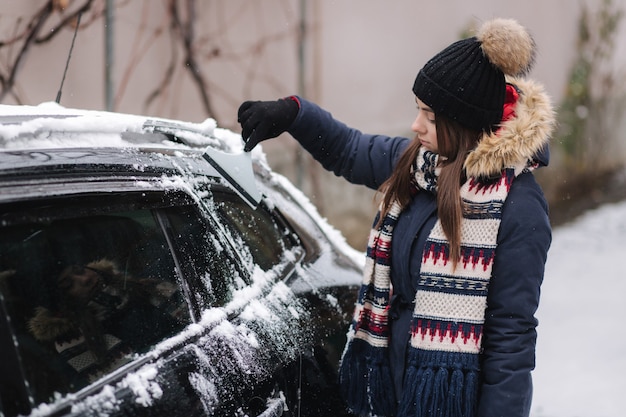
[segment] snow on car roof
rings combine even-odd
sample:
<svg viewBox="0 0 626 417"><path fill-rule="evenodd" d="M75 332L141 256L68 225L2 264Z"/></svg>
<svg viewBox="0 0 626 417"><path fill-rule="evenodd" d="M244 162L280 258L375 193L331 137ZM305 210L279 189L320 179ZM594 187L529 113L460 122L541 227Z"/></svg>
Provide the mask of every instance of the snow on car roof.
<svg viewBox="0 0 626 417"><path fill-rule="evenodd" d="M0 150L65 148L76 147L135 147L141 144L136 136L132 142L122 133L143 133L160 132L184 138L183 144L167 140L155 142L146 134L146 144L151 146L180 147L197 147L215 146L234 153L241 152L243 145L240 135L226 129L218 128L215 119L209 118L199 123L184 122L176 120L102 111L67 108L54 102L45 102L35 106L27 105L0 105Z"/></svg>
<svg viewBox="0 0 626 417"><path fill-rule="evenodd" d="M66 108L54 102L48 102L35 106L0 105L0 150L21 150L88 147L93 148L122 148L146 146L154 147L204 149L204 157L249 204L256 206L262 197L256 188L251 162L251 155L243 152L243 144L239 135L225 129L218 129L216 121L210 118L198 123L120 113Z"/></svg>

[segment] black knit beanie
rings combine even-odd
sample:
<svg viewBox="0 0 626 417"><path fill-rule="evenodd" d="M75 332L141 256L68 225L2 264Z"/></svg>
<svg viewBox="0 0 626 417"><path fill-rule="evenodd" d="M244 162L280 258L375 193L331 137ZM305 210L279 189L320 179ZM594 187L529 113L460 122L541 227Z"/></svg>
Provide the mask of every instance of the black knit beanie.
<svg viewBox="0 0 626 417"><path fill-rule="evenodd" d="M455 42L429 60L419 72L415 80L413 88L414 94L437 114L442 114L467 127L479 130L490 130L501 121L506 87L505 75L520 76L531 70L535 55L535 43L528 31L512 19L494 19L483 24L476 36Z"/></svg>

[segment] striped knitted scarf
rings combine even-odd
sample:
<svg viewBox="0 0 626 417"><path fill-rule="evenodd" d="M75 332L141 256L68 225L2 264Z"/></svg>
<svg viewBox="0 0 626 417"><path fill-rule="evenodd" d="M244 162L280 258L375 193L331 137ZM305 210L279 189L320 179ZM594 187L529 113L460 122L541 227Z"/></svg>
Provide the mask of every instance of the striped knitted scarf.
<svg viewBox="0 0 626 417"><path fill-rule="evenodd" d="M426 242L423 254L420 277L415 297L415 307L410 327L411 336L405 378L403 398L397 410L387 354L389 334L388 311L392 289L390 279L391 256L390 249L395 225L402 209L398 203L393 203L379 227L374 227L369 236L364 276L346 346L341 362L340 379L342 393L351 411L358 415L393 416L473 416L476 408L478 389L479 360L488 286L491 275L502 208L516 173L513 168L503 170L501 177L484 182L471 178L462 185L460 193L464 204L461 239L461 257L454 271L449 258L449 243L438 220L434 226ZM437 154L421 149L415 165L415 182L419 190L436 192L437 170Z"/></svg>

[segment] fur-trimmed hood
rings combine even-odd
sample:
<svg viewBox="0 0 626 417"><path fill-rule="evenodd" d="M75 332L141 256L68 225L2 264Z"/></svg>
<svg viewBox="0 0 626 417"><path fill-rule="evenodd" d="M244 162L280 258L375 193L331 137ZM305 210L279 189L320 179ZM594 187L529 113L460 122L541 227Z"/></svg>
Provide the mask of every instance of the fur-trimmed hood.
<svg viewBox="0 0 626 417"><path fill-rule="evenodd" d="M468 177L490 177L499 175L502 170L507 167L525 167L529 162L547 166L547 145L556 123L555 113L549 98L540 84L527 79L508 77L507 81L515 86L519 94L514 110L515 116L503 122L498 130L490 133L485 133L474 150L470 152L465 162L465 167Z"/></svg>
<svg viewBox="0 0 626 417"><path fill-rule="evenodd" d="M35 309L35 313L28 323L28 327L32 335L38 340L47 342L52 341L61 336L68 333L77 331L77 326L67 317L53 312L49 309L41 306Z"/></svg>
<svg viewBox="0 0 626 417"><path fill-rule="evenodd" d="M77 323L68 316L67 311L53 311L43 306L35 307L34 316L28 321L28 327L32 335L39 341L53 341L57 338L65 334L78 331ZM114 277L120 274L116 265L113 261L106 259L96 260L85 265L86 266Z"/></svg>
<svg viewBox="0 0 626 417"><path fill-rule="evenodd" d="M28 327L31 333L39 341L52 341L59 337L83 331L91 321L106 322L112 315L124 310L132 303L140 303L159 308L165 301L174 300L180 303L162 307L176 318L183 313L184 305L183 301L177 301L178 287L171 282L148 278L136 278L120 271L116 263L108 259L102 259L88 263L84 266L98 272L102 278L101 285L96 293L91 295L89 299L78 304L68 302L67 297L60 296L58 300L58 308L54 310L41 306L37 307L28 323ZM72 272L68 267L62 274Z"/></svg>

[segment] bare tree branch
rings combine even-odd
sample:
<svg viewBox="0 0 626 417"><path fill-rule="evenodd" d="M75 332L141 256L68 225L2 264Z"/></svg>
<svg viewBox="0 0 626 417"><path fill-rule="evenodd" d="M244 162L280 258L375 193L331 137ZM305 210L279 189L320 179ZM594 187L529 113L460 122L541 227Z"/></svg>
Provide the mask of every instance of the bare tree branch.
<svg viewBox="0 0 626 417"><path fill-rule="evenodd" d="M90 9L94 0L88 0L73 12L69 14L43 37L38 37L44 26L53 14L59 7L55 0L48 0L33 16L23 31L19 32L10 39L0 43L0 48L16 44L21 41L22 43L13 61L7 65L8 75L0 75L0 82L1 86L0 95L0 102L4 101L7 95L12 95L19 103L19 99L15 94L14 89L19 70L28 53L33 45L40 45L48 42L52 39L60 32L62 28L75 24L79 15Z"/></svg>
<svg viewBox="0 0 626 417"><path fill-rule="evenodd" d="M206 63L216 60L223 64L233 64L238 71L243 71L244 87L253 83L262 83L280 91L284 82L272 72L263 72L264 66L259 64L271 44L283 41L293 36L291 25L286 25L287 30L262 34L251 39L243 50L238 50L230 43L228 34L242 18L250 14L259 15L261 6L254 3L243 3L233 8L227 8L218 0L208 3L195 0L170 0L162 3L167 12L159 14L164 20L160 23L148 19L154 15L146 11L156 3L145 0L145 8L139 13L133 10L134 15L129 21L139 16L143 17L134 37L134 46L123 70L120 85L116 88L115 105L120 105L133 80L133 74L145 63L147 55L168 37L171 50L168 63L159 68L163 73L148 89L144 102L145 107L152 107L158 99L168 103L178 91L173 85L178 81L185 83L190 80L200 100L202 109L207 117L217 118L213 100L217 96L234 105L239 101L237 94L212 77L206 70ZM0 41L0 103L10 98L18 103L22 101L20 96L29 92L30 88L19 89L19 74L24 66L28 54L36 49L57 40L64 28L76 29L77 15L82 15L79 30L83 31L96 22L101 21L106 9L104 0L45 0L40 3L41 7L32 14L15 20L15 27L10 34ZM198 27L200 15L210 3L212 17L223 12L209 25ZM116 9L137 2L130 0L116 0ZM286 10L290 21L296 18Z"/></svg>
<svg viewBox="0 0 626 417"><path fill-rule="evenodd" d="M145 106L147 107L151 105L154 100L162 94L169 84L169 80L171 80L176 68L176 64L178 60L178 55L176 45L176 43L173 39L171 43L171 58L169 63L163 76L162 81L158 83L156 88L149 94L145 101Z"/></svg>
<svg viewBox="0 0 626 417"><path fill-rule="evenodd" d="M73 12L69 14L64 18L55 26L48 31L46 36L34 39L34 43L39 44L48 42L56 36L63 28L74 25L79 15L81 15L90 9L94 0L86 0L86 2L81 6ZM92 17L89 22L85 23L84 26L88 26L92 22L100 18L102 14L102 11L95 16ZM48 4L52 5L52 0Z"/></svg>
<svg viewBox="0 0 626 417"><path fill-rule="evenodd" d="M28 51L42 27L51 14L53 10L51 1L49 1L35 14L29 23L24 33L25 38L24 42L17 55L14 61L9 68L10 73L7 78L2 77L2 89L0 92L0 102L4 100L5 96L11 92L15 83L16 76L20 67L20 65L25 58Z"/></svg>
<svg viewBox="0 0 626 417"><path fill-rule="evenodd" d="M143 40L149 27L149 12L148 8L153 7L153 2L149 1L145 1L142 10L140 14L142 17L135 34L133 45L126 68L123 73L114 99L114 108L121 102L132 77L133 73L154 44L158 41L164 31L164 27L167 22L167 17L165 17L166 21L147 34L147 41ZM153 98L160 94L152 92L146 102L148 107ZM165 79L157 85L159 86L167 84L167 74ZM172 61L169 66L174 65ZM157 87L158 92L161 87ZM174 53L176 50L173 46Z"/></svg>
<svg viewBox="0 0 626 417"><path fill-rule="evenodd" d="M208 84L203 75L198 64L194 48L194 34L195 12L195 0L186 0L187 21L183 22L180 17L177 6L177 0L170 0L170 9L174 26L180 35L185 53L185 58L184 63L185 67L190 73L192 78L198 86L198 93L200 94L201 100L208 117L215 117L208 91Z"/></svg>

